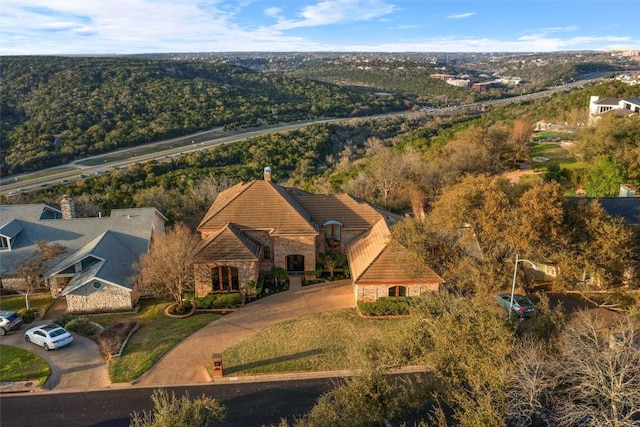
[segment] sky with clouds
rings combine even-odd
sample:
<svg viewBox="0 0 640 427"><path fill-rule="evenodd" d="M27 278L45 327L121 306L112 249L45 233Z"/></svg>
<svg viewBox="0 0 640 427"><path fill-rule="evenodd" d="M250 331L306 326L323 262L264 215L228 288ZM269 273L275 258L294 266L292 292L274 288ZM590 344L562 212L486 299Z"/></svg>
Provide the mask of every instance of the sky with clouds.
<svg viewBox="0 0 640 427"><path fill-rule="evenodd" d="M451 52L516 52L617 49L640 49L640 0L374 0L0 0L0 55L173 53L174 52L293 51Z"/></svg>

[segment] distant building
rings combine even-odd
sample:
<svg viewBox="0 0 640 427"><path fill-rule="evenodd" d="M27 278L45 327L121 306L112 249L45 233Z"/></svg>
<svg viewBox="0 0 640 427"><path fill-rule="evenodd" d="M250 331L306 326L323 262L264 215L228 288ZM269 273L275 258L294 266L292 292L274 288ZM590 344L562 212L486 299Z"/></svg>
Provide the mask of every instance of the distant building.
<svg viewBox="0 0 640 427"><path fill-rule="evenodd" d="M458 87L466 88L470 86L470 81L466 79L449 79L445 81L447 84Z"/></svg>
<svg viewBox="0 0 640 427"><path fill-rule="evenodd" d="M590 96L589 113L589 125L593 125L597 120L605 114L632 115L640 114L640 98L631 98L621 99L610 97L600 99L599 96Z"/></svg>
<svg viewBox="0 0 640 427"><path fill-rule="evenodd" d="M435 74L431 74L428 76L432 79L435 79L440 80L446 82L446 81L451 79L455 79L456 77L455 75L447 74L437 73Z"/></svg>
<svg viewBox="0 0 640 427"><path fill-rule="evenodd" d="M500 82L496 81L490 81L486 82L483 82L475 83L471 86L473 91L482 92L486 91L492 88L498 87L500 86Z"/></svg>

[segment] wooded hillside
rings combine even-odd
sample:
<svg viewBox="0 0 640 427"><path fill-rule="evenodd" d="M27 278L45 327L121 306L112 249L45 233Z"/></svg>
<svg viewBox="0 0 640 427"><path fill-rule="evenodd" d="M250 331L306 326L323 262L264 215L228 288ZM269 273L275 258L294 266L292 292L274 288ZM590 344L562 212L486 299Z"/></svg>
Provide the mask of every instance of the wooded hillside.
<svg viewBox="0 0 640 427"><path fill-rule="evenodd" d="M68 162L77 158L220 126L231 128L307 119L322 116L358 116L407 107L402 100L393 96L377 97L372 89L347 88L295 76L261 73L237 66L189 61L154 60L126 57L99 58L43 57L2 57L0 73L0 114L2 118L0 163L2 175L34 170Z"/></svg>

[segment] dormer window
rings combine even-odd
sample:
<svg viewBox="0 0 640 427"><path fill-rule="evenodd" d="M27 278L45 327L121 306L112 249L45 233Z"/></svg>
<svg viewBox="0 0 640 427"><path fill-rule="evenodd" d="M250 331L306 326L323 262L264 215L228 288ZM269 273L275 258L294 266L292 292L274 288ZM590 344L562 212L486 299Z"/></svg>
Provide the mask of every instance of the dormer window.
<svg viewBox="0 0 640 427"><path fill-rule="evenodd" d="M4 236L0 236L0 250L10 250L9 240L8 238Z"/></svg>
<svg viewBox="0 0 640 427"><path fill-rule="evenodd" d="M342 225L340 222L333 220L329 220L323 224L325 231L325 252L340 251L341 249L341 231Z"/></svg>

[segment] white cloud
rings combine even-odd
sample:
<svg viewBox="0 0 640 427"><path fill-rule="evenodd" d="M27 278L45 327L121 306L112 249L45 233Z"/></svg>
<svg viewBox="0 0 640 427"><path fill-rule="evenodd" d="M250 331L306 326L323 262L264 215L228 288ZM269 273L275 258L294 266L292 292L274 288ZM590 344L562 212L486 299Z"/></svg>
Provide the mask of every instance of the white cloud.
<svg viewBox="0 0 640 427"><path fill-rule="evenodd" d="M572 26L547 27L527 32L520 36L468 37L438 37L396 42L371 41L368 45L351 43L347 36L332 42L316 42L312 37L321 32L320 26L350 23L357 32L357 21L372 21L387 28L380 27L380 34L371 34L370 40L382 40L383 32L390 29L389 40L398 40L399 32L417 27L401 21L401 10L389 0L310 0L314 4L301 6L299 0L278 3L280 7L258 7L262 2L209 0L111 0L107 1L75 0L0 0L0 54L11 55L40 54L76 54L172 52L275 51L387 51L391 52L414 51L549 51L583 49L598 49L607 46L639 47L639 38L606 36L594 37L588 34L601 34L592 26L594 33L585 32L582 37L568 37L579 28ZM450 19L460 19L476 14L470 12L451 16ZM327 40L331 39L333 26L323 33ZM249 13L258 10L259 18L253 22ZM431 26L427 20L419 26L425 29ZM304 27L315 27L305 36ZM241 27L240 20L254 26ZM263 23L270 20L275 23L270 26ZM295 28L295 37L287 31ZM380 24L389 18L390 24Z"/></svg>
<svg viewBox="0 0 640 427"><path fill-rule="evenodd" d="M301 19L283 19L276 23L273 28L279 30L285 30L304 27L311 27L334 24L357 21L364 21L385 16L393 12L395 6L380 0L325 0L311 6L306 6L299 15Z"/></svg>
<svg viewBox="0 0 640 427"><path fill-rule="evenodd" d="M278 7L272 7L265 9L264 14L270 17L276 18L280 18L282 15L282 9Z"/></svg>
<svg viewBox="0 0 640 427"><path fill-rule="evenodd" d="M447 16L448 19L462 19L470 17L475 15L477 13L473 12L468 12L466 13L456 14Z"/></svg>

